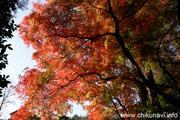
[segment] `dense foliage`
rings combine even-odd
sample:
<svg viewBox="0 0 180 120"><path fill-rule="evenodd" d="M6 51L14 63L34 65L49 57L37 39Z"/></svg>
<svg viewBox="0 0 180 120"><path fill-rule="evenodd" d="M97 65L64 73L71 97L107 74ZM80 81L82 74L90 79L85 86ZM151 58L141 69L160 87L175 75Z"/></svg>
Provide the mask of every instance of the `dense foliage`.
<svg viewBox="0 0 180 120"><path fill-rule="evenodd" d="M25 8L25 7L27 0L1 0L0 3L0 72L3 69L5 69L8 62L7 58L8 54L6 52L7 48L8 49L12 50L11 44L6 44L7 40L5 40L13 37L12 33L17 29L17 25L14 22L13 18L18 8L22 8L21 9ZM0 74L0 98L2 95L2 88L7 87L8 82L9 83L11 83L7 80L9 76L7 75Z"/></svg>
<svg viewBox="0 0 180 120"><path fill-rule="evenodd" d="M34 8L30 14L26 16L20 25L19 31L24 42L29 46L31 45L37 51L32 55L38 64L38 68L30 69L25 69L25 74L20 76L20 80L16 90L25 102L24 106L20 107L19 113L26 113L24 116L30 112L37 112L48 119L48 115L53 116L57 114L67 113L72 108L68 101L74 101L82 104L87 101L91 103L84 108L88 110L88 117L96 120L121 118L121 114L144 112L151 113L175 112L178 113L180 108L180 54L179 25L177 9L177 1L171 0L80 0L47 0L46 4L34 3Z"/></svg>

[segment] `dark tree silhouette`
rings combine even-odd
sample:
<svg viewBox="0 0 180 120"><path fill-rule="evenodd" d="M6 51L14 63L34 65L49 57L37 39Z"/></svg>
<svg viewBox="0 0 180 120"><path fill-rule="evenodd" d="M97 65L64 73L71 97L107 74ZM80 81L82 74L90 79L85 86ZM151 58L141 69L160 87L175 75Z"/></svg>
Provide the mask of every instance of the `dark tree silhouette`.
<svg viewBox="0 0 180 120"><path fill-rule="evenodd" d="M6 52L7 48L8 49L12 50L11 44L6 44L7 40L5 40L13 37L12 32L16 30L18 26L15 24L13 19L15 14L17 11L17 9L24 9L27 2L27 0L1 0L0 3L0 23L1 21L0 28L0 98L2 95L2 88L7 87L7 84L11 82L6 79L10 76L6 75L2 75L1 72L1 70L6 68L6 66L8 63L7 56L9 55Z"/></svg>

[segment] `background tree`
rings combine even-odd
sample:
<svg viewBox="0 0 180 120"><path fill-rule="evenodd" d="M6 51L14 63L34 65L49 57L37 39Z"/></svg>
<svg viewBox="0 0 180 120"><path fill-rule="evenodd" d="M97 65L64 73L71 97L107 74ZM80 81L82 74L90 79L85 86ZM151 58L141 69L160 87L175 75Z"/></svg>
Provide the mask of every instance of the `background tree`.
<svg viewBox="0 0 180 120"><path fill-rule="evenodd" d="M14 22L13 18L15 14L16 13L18 8L21 9L25 8L26 3L27 5L27 0L1 0L0 3L0 23L1 21L0 28L0 70L5 69L8 62L7 58L8 54L6 52L7 49L13 50L12 49L11 45L6 43L7 41L6 39L12 38L13 37L12 33L17 29L17 25ZM2 96L2 88L7 87L7 84L10 83L7 79L9 77L8 75L4 75L0 74L0 96Z"/></svg>
<svg viewBox="0 0 180 120"><path fill-rule="evenodd" d="M112 119L116 118L121 119L130 119L128 118L121 118L120 113L131 113L146 112L150 113L159 112L179 112L180 107L179 72L180 64L179 49L179 29L177 11L177 1L167 0L159 0L154 1L146 0L66 0L46 0L49 2L44 4L34 3L34 8L30 14L26 16L20 25L19 31L23 40L27 45L31 45L37 51L33 54L33 58L38 62L38 69L26 69L24 75L20 76L20 80L16 90L20 94L20 98L24 99L29 109L38 111L45 116L47 111L52 117L55 111L59 114L66 113L71 107L68 101L74 101L83 104L86 100L92 104L84 107L89 111L88 117L99 120L107 118ZM25 106L22 111L27 109Z"/></svg>
<svg viewBox="0 0 180 120"><path fill-rule="evenodd" d="M9 86L5 88L2 90L2 97L0 99L0 112L3 113L3 109L5 105L9 104L13 104L14 102L11 97L14 96L15 92L14 87L12 86L7 85Z"/></svg>
<svg viewBox="0 0 180 120"><path fill-rule="evenodd" d="M71 119L72 120L90 120L86 117L78 116L76 113Z"/></svg>

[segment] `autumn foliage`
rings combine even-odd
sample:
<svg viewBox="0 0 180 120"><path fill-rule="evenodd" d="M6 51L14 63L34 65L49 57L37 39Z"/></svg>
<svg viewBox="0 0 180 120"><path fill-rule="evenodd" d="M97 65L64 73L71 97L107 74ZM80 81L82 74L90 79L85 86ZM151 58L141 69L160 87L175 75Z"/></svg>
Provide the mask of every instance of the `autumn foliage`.
<svg viewBox="0 0 180 120"><path fill-rule="evenodd" d="M32 11L29 15L25 16L20 26L19 32L21 37L28 46L32 46L36 51L33 55L33 59L38 63L37 68L31 69L26 69L24 75L20 76L20 80L16 90L25 102L24 110L29 110L32 112L37 112L46 119L53 119L48 116L55 116L58 114L65 114L71 110L70 100L82 104L89 100L90 104L84 107L88 110L88 117L98 120L121 118L120 114L144 112L152 113L157 112L161 113L165 112L177 112L180 108L180 80L180 56L179 51L180 47L179 36L180 38L177 11L177 2L172 0L80 0L47 0L47 3L33 3L34 7Z"/></svg>

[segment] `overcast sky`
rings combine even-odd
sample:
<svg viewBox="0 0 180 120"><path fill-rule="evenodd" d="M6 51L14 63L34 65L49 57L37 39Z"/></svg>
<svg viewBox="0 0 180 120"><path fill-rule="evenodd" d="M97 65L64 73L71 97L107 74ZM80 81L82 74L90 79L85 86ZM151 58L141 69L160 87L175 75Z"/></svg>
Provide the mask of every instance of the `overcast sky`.
<svg viewBox="0 0 180 120"><path fill-rule="evenodd" d="M31 68L35 67L36 63L33 59L32 61L32 53L35 51L30 47L27 48L27 47L23 42L19 36L17 31L16 31L12 34L14 35L13 39L8 40L9 43L12 44L13 51L8 50L7 53L9 54L8 59L9 64L6 69L5 68L2 72L2 74L10 75L10 79L9 80L15 85L17 84L19 79L18 76L19 74L23 75L23 72L24 68L28 67ZM14 99L16 104L6 105L3 111L3 115L1 119L4 118L9 118L9 113L10 113L20 108L21 103L18 99L12 98L13 99ZM32 6L32 1L35 2L39 1L37 0L29 0L28 9L26 10L18 10L18 13L16 14L15 23L18 24L22 21L23 17L27 15L31 12ZM75 104L73 104L74 106L74 110L73 114L69 114L70 118L71 117L75 114L82 115L86 115L86 113L87 112L83 111L82 107ZM46 1L44 0L38 0L41 1Z"/></svg>

